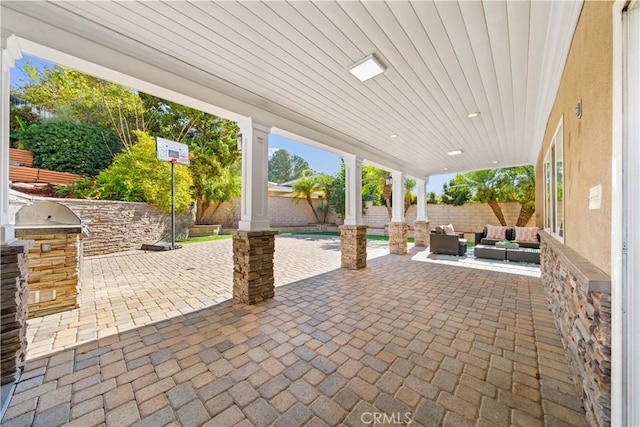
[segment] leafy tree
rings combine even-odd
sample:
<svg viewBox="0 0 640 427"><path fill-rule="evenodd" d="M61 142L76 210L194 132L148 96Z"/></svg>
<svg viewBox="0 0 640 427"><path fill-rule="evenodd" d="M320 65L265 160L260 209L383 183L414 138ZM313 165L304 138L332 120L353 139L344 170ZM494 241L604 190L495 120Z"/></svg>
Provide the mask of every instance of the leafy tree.
<svg viewBox="0 0 640 427"><path fill-rule="evenodd" d="M293 155L291 158L292 168L292 175L290 180L295 179L299 179L297 178L303 177L306 172L311 169L307 161L303 158L297 155Z"/></svg>
<svg viewBox="0 0 640 427"><path fill-rule="evenodd" d="M94 197L102 199L132 201L132 202L143 201L154 205L164 210L170 210L171 204L171 165L167 162L161 162L156 159L155 139L146 133L140 131L136 131L137 142L123 152L116 155L112 165L97 176ZM193 181L187 167L182 165L175 165L175 208L178 213L184 212L193 202L191 188Z"/></svg>
<svg viewBox="0 0 640 427"><path fill-rule="evenodd" d="M428 195L427 203L430 204L437 204L438 202L437 196L435 192L430 192Z"/></svg>
<svg viewBox="0 0 640 427"><path fill-rule="evenodd" d="M40 109L50 111L56 118L77 121L85 125L96 126L108 129L117 134L123 145L131 145L133 141L133 131L145 129L143 106L141 100L137 94L128 88L90 76L74 70L57 66L53 68L37 69L27 62L22 67L29 80L25 85L11 91L23 100Z"/></svg>
<svg viewBox="0 0 640 427"><path fill-rule="evenodd" d="M310 169L308 162L298 155L291 156L287 150L279 149L270 157L268 165L268 180L272 182L282 183L303 177L306 171Z"/></svg>
<svg viewBox="0 0 640 427"><path fill-rule="evenodd" d="M273 182L280 183L289 181L293 171L291 157L288 151L283 149L279 149L270 157L268 164L268 181Z"/></svg>
<svg viewBox="0 0 640 427"><path fill-rule="evenodd" d="M49 170L73 173L81 175L95 176L111 164L113 153L118 141L115 135L101 128L65 121L50 121L41 125L31 126L17 133L21 145L33 154L34 166Z"/></svg>
<svg viewBox="0 0 640 427"><path fill-rule="evenodd" d="M28 127L37 125L41 123L40 117L33 111L32 107L24 105L20 106L15 106L13 102L10 105L10 124L9 128L10 136L13 148L20 148L18 141L18 133L27 129Z"/></svg>
<svg viewBox="0 0 640 427"><path fill-rule="evenodd" d="M326 197L331 208L335 213L343 217L344 217L345 213L346 193L345 195L346 181L346 168L343 160L341 162L341 169L333 177L332 188L328 197Z"/></svg>
<svg viewBox="0 0 640 427"><path fill-rule="evenodd" d="M241 155L237 150L236 139L239 129L236 123L183 105L161 99L141 92L139 97L149 112L148 128L156 135L171 140L188 144L190 151L190 172L193 178L193 194L196 200L196 224L203 224L205 212L213 205L213 213L217 212L222 203L240 195L241 185L239 162Z"/></svg>
<svg viewBox="0 0 640 427"><path fill-rule="evenodd" d="M462 184L462 175L458 174L448 183L443 183L443 194L441 198L442 203L457 206L463 205L463 204L472 199L472 194L471 189L467 186Z"/></svg>
<svg viewBox="0 0 640 427"><path fill-rule="evenodd" d="M320 223L320 221L315 208L312 202L312 195L317 188L316 179L310 174L314 173L310 170L308 170L303 177L297 179L293 185L292 188L295 194L304 197L311 209L315 218L317 223Z"/></svg>

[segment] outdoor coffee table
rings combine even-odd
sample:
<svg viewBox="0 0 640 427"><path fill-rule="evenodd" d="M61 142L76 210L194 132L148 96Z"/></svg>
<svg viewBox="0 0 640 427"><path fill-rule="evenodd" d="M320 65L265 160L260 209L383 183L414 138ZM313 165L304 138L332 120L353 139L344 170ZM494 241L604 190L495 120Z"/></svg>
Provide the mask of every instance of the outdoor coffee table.
<svg viewBox="0 0 640 427"><path fill-rule="evenodd" d="M499 248L495 246L491 245L483 245L481 244L474 247L474 254L476 258L484 258L500 260L506 260L506 248Z"/></svg>
<svg viewBox="0 0 640 427"><path fill-rule="evenodd" d="M540 264L540 249L526 248L522 248L516 249L507 248L506 257L507 261L522 262L526 262Z"/></svg>

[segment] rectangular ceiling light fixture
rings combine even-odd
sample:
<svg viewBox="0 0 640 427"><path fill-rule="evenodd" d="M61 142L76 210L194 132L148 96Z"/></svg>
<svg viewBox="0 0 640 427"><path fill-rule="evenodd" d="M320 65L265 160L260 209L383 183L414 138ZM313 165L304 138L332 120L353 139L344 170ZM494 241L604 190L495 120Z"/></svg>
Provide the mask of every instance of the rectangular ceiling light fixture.
<svg viewBox="0 0 640 427"><path fill-rule="evenodd" d="M453 156L457 155L462 154L462 150L461 149L457 149L452 151L447 152L447 153L449 156Z"/></svg>
<svg viewBox="0 0 640 427"><path fill-rule="evenodd" d="M363 82L375 76L384 72L385 68L376 58L373 54L361 60L356 63L349 68L349 71L361 81Z"/></svg>

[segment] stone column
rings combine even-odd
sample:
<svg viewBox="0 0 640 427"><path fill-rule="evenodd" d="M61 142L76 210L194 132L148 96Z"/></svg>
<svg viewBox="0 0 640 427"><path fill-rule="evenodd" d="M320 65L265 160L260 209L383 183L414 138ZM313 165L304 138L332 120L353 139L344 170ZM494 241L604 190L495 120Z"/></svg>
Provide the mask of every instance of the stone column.
<svg viewBox="0 0 640 427"><path fill-rule="evenodd" d="M405 221L404 212L404 174L401 172L392 172L393 183L392 186L392 217L388 227L389 231L389 248L391 254L407 254L407 235L408 227Z"/></svg>
<svg viewBox="0 0 640 427"><path fill-rule="evenodd" d="M418 195L417 196L417 215L414 227L414 236L415 246L422 246L424 247L429 246L429 232L430 234L429 223L427 213L426 186L428 182L428 178L424 179L426 180L416 179Z"/></svg>
<svg viewBox="0 0 640 427"><path fill-rule="evenodd" d="M28 253L30 242L13 242L11 245L2 244L0 250L1 254L0 269L1 293L2 331L0 337L1 361L1 385L14 382L19 376L24 365L27 348L27 340L26 336L28 297L27 293Z"/></svg>
<svg viewBox="0 0 640 427"><path fill-rule="evenodd" d="M238 230L233 237L234 266L233 295L236 300L248 304L255 304L274 297L274 281L273 266L274 246L276 231L248 231Z"/></svg>
<svg viewBox="0 0 640 427"><path fill-rule="evenodd" d="M1 67L0 82L0 196L0 242L5 243L11 242L15 240L14 232L15 216L10 210L8 193L9 187L9 155L10 141L9 137L10 101L10 70L15 64L15 60L22 58L15 35L12 35L7 38L2 37L1 42L0 69Z"/></svg>
<svg viewBox="0 0 640 427"><path fill-rule="evenodd" d="M268 156L268 135L270 128L250 119L240 124L242 135L242 179L241 218L238 231L233 235L233 260L234 264L233 287L233 293L234 299L247 304L254 304L265 300L274 296L274 272L273 261L275 238L277 232L269 230L267 180Z"/></svg>
<svg viewBox="0 0 640 427"><path fill-rule="evenodd" d="M341 228L341 267L351 269L358 269L366 267L366 227L363 222L362 217L362 159L354 155L343 155L343 159L345 163L346 174L345 193L345 219L344 224Z"/></svg>

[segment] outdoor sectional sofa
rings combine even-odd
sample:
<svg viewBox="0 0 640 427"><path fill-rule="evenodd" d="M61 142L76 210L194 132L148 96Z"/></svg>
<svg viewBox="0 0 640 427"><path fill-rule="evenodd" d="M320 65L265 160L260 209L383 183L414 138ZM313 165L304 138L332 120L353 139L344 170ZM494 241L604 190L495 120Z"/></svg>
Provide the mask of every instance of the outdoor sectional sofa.
<svg viewBox="0 0 640 427"><path fill-rule="evenodd" d="M482 232L475 232L475 242L474 253L476 258L485 258L521 262L540 263L540 237L536 227L535 239L527 240L516 240L516 227L505 227L505 238L491 238L488 234L488 228L486 225ZM517 246L497 247L496 243L506 241L518 244Z"/></svg>

